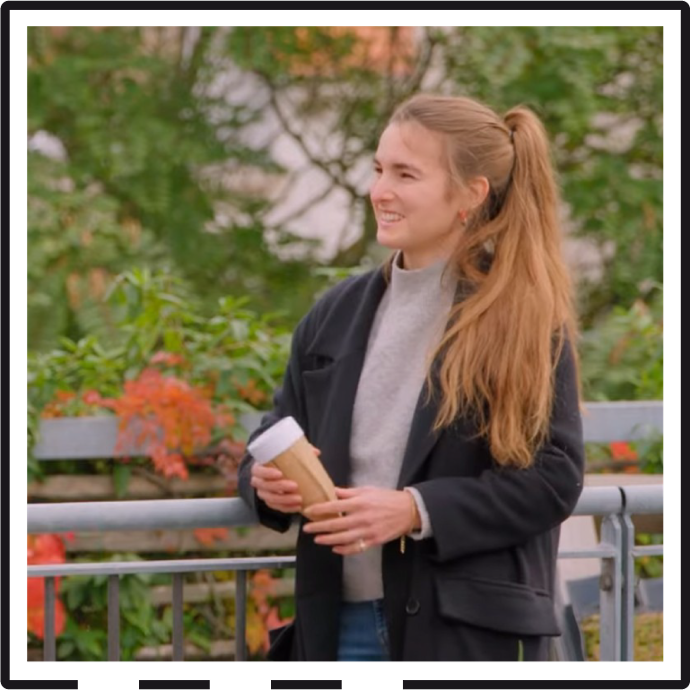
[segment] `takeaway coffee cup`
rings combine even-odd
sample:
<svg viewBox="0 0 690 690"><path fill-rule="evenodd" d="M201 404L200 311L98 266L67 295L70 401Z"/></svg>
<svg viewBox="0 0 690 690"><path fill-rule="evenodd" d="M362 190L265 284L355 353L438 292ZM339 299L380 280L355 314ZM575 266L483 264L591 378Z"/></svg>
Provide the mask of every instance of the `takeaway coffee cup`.
<svg viewBox="0 0 690 690"><path fill-rule="evenodd" d="M302 499L302 510L314 504L337 499L334 484L304 434L302 429L293 417L285 417L247 445L247 449L258 463L279 468L287 479L297 482Z"/></svg>

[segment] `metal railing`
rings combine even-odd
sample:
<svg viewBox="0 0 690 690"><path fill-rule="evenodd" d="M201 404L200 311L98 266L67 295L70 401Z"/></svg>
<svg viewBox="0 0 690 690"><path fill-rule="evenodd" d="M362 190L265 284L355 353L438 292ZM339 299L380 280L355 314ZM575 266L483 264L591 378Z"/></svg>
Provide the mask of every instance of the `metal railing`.
<svg viewBox="0 0 690 690"><path fill-rule="evenodd" d="M602 563L600 583L600 660L633 660L635 558L663 554L663 545L636 546L633 515L663 513L663 487L658 485L585 487L573 514L602 517L599 543L594 548L559 550L559 559L598 558ZM295 556L263 558L190 559L180 560L42 565L28 566L28 577L45 577L44 660L56 660L55 620L55 577L75 575L106 575L108 579L108 660L118 660L120 655L119 585L121 576L137 573L168 573L172 575L173 660L184 659L184 636L182 614L184 595L184 573L208 571L232 571L236 572L235 643L235 660L247 659L246 626L247 571L295 566ZM28 533L162 529L184 529L256 525L256 519L244 502L239 498L177 499L28 505ZM41 442L34 450L34 456L43 461L60 458L115 457L116 420L112 418L75 419L66 424L56 424L57 420L48 420L42 425ZM586 441L603 442L641 438L651 429L662 429L662 402L633 402L629 403L586 403L589 413L583 416ZM245 420L245 426L253 428L256 418Z"/></svg>
<svg viewBox="0 0 690 690"><path fill-rule="evenodd" d="M601 661L633 661L634 624L635 604L634 596L635 576L635 558L663 554L663 545L635 546L635 528L632 515L659 514L663 513L663 485L638 485L638 486L586 487L575 510L574 515L602 516L599 545L592 549L559 550L558 558L598 558L602 560L602 569L599 588L600 630L600 657Z"/></svg>

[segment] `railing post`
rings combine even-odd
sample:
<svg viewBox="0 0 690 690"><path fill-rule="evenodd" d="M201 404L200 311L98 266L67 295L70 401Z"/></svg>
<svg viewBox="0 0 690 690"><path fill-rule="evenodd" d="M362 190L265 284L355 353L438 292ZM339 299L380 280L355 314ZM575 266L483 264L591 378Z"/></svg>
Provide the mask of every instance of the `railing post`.
<svg viewBox="0 0 690 690"><path fill-rule="evenodd" d="M174 573L172 579L172 597L173 619L173 661L182 661L184 658L184 641L183 618L183 573Z"/></svg>
<svg viewBox="0 0 690 690"><path fill-rule="evenodd" d="M119 598L119 575L108 575L108 607L107 611L108 629L108 661L119 661L120 657L120 621Z"/></svg>
<svg viewBox="0 0 690 690"><path fill-rule="evenodd" d="M602 565L600 581L600 661L618 661L621 657L621 566L622 532L619 515L612 514L603 518L601 526L601 543L609 545L615 549L615 555L602 559Z"/></svg>
<svg viewBox="0 0 690 690"><path fill-rule="evenodd" d="M236 632L235 637L235 661L246 661L247 657L246 648L246 609L247 587L247 576L245 570L236 570L236 596L235 605L236 623L235 628Z"/></svg>
<svg viewBox="0 0 690 690"><path fill-rule="evenodd" d="M622 604L621 627L621 660L632 661L634 657L634 627L635 605L635 562L634 558L635 538L635 527L630 515L625 511L621 517L623 531L622 546Z"/></svg>
<svg viewBox="0 0 690 690"><path fill-rule="evenodd" d="M46 577L44 581L44 600L45 604L44 617L44 661L56 661L55 617L56 598L55 583L55 577Z"/></svg>

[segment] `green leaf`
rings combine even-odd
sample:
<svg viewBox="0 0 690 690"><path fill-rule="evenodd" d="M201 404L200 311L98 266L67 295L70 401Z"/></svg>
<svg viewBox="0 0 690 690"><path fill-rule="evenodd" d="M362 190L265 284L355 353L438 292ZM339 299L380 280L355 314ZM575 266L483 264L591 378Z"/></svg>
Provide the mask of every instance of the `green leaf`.
<svg viewBox="0 0 690 690"><path fill-rule="evenodd" d="M74 640L64 640L58 644L57 651L57 655L59 659L63 660L70 656L74 651L76 646Z"/></svg>

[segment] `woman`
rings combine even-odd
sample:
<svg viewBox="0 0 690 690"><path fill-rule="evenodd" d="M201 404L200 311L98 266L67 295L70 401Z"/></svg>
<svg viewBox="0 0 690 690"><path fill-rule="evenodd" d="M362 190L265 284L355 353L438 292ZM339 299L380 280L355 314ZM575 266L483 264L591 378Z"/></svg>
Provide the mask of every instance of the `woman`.
<svg viewBox="0 0 690 690"><path fill-rule="evenodd" d="M570 515L582 490L583 449L575 343L576 326L569 278L560 253L557 194L545 132L537 117L525 107L514 108L503 118L471 99L418 95L398 107L381 137L374 163L375 175L370 194L377 221L377 242L396 251L383 267L339 283L323 296L297 326L284 383L256 435L287 414L298 419L337 487L337 511L332 502L312 506L298 522L295 622L273 633L270 659L308 660L547 660L549 637L559 634L552 598L560 523ZM285 532L302 506L295 484L245 456L240 469L240 491L264 525ZM316 521L308 519L340 511L343 517Z"/></svg>

